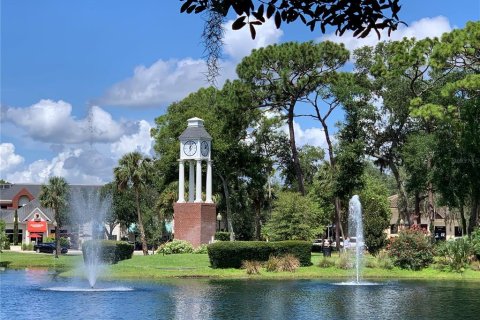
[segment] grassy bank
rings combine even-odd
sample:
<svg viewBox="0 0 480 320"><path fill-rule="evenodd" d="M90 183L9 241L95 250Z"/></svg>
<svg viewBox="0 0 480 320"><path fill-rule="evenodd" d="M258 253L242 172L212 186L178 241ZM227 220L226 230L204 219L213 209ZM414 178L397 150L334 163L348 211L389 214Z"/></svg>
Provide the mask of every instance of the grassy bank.
<svg viewBox="0 0 480 320"><path fill-rule="evenodd" d="M209 265L208 254L178 254L176 255L165 255L134 256L128 260L122 261L115 265L109 266L108 271L103 274L105 279L140 279L157 280L169 278L206 278L229 279L290 279L351 278L353 271L340 269L336 267L321 268L317 265L321 259L321 254L313 254L312 259L313 266L299 268L296 272L268 272L263 268L260 275L247 275L244 269L212 269ZM55 268L64 270L63 275L68 276L74 276L74 267L82 264L82 256L75 256L63 255L57 260L50 254L33 254L10 252L5 252L0 255L0 263L8 262L8 268ZM413 271L394 268L389 270L378 268L364 268L363 279L416 279L439 280L457 280L480 281L480 271L467 270L462 273L447 272L429 268L419 271ZM335 254L331 259L336 260Z"/></svg>

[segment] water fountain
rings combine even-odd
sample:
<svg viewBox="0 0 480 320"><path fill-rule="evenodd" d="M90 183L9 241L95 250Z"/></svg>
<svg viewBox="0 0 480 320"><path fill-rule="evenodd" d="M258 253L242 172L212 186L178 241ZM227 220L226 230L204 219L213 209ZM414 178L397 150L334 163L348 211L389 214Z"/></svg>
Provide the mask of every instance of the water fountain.
<svg viewBox="0 0 480 320"><path fill-rule="evenodd" d="M356 239L355 252L355 282L358 283L360 282L361 273L363 264L364 238L363 233L362 210L358 195L354 195L349 202L349 236L355 235Z"/></svg>
<svg viewBox="0 0 480 320"><path fill-rule="evenodd" d="M70 200L70 208L73 222L79 225L79 230L84 235L83 239L98 239L103 238L103 231L105 219L111 207L111 198L107 196L102 196L99 188L93 187L78 187L78 190L72 190ZM90 287L94 288L99 275L104 268L101 259L101 245L90 244L84 252L84 267L85 275L88 280Z"/></svg>

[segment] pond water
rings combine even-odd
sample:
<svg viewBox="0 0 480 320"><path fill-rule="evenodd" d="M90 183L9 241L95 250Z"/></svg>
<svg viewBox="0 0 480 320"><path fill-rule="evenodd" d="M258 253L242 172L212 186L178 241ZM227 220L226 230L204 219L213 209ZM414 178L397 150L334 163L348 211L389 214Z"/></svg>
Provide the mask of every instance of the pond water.
<svg viewBox="0 0 480 320"><path fill-rule="evenodd" d="M164 281L157 283L124 281L120 282L100 282L94 291L89 290L86 281L57 277L54 272L43 270L27 270L17 271L8 269L0 273L0 290L1 298L0 319L146 319L480 319L480 283L416 281L391 281L362 286L340 285L341 281L327 280L294 280L278 281L181 279Z"/></svg>

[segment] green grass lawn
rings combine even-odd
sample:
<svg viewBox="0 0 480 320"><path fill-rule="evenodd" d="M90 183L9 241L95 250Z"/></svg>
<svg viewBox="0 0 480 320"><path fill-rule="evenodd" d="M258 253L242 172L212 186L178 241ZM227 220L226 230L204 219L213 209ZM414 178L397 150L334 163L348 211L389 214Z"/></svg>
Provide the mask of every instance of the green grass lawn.
<svg viewBox="0 0 480 320"><path fill-rule="evenodd" d="M332 279L349 278L353 276L353 270L343 270L336 267L320 268L318 264L322 257L319 253L312 253L312 266L301 267L295 272L268 272L262 268L260 275L247 275L245 270L239 269L210 269L208 255L204 254L190 254L135 256L131 259L122 261L109 267L102 277L106 279L133 279L156 280L171 278L207 278L230 279L307 279L328 278ZM82 263L82 256L62 255L59 259L55 259L52 254L42 254L20 253L4 251L0 256L0 263L10 262L8 268L56 268L64 271L61 275L68 276L78 275L74 268ZM378 268L364 268L363 279L420 279L443 280L459 280L480 281L480 271L467 270L462 273L446 272L430 268L419 271L413 271L394 268L389 270ZM339 258L335 253L330 259L335 260Z"/></svg>

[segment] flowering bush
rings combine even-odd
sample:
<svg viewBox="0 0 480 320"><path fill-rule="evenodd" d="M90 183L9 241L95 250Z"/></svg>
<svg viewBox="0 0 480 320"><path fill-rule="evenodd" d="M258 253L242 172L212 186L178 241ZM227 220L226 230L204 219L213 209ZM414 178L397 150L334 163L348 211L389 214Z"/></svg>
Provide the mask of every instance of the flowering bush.
<svg viewBox="0 0 480 320"><path fill-rule="evenodd" d="M397 238L391 238L388 246L389 250L389 254L393 261L395 266L397 266L403 269L420 270L433 262L433 250L430 238L426 235L426 231L413 227L409 229L401 231Z"/></svg>
<svg viewBox="0 0 480 320"><path fill-rule="evenodd" d="M169 254L176 254L191 253L194 251L193 247L191 243L185 240L174 240L172 241L167 243L160 247L157 251L158 253Z"/></svg>

